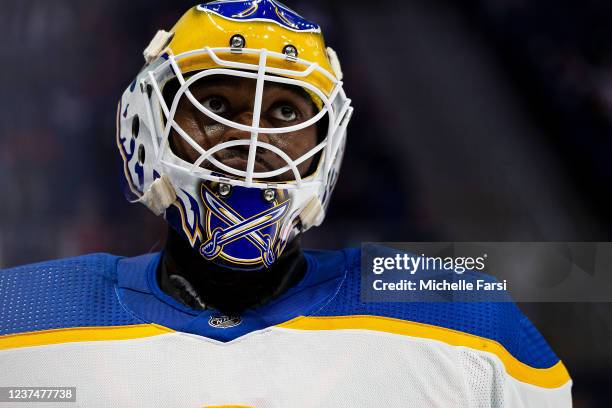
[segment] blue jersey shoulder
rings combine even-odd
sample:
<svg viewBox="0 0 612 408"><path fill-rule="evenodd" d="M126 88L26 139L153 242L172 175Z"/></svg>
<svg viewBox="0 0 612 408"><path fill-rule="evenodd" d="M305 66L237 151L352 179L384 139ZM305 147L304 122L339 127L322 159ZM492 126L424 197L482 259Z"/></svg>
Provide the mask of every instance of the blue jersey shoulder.
<svg viewBox="0 0 612 408"><path fill-rule="evenodd" d="M314 315L319 316L370 315L388 317L426 324L460 331L496 341L505 347L517 360L536 368L548 368L560 361L540 333L513 302L362 302L360 296L361 275L360 271L361 249L345 249L347 267L346 277L343 284L333 300Z"/></svg>
<svg viewBox="0 0 612 408"><path fill-rule="evenodd" d="M105 254L93 254L83 256L21 266L0 271L0 335L29 332L51 329L73 327L123 325L141 323L123 309L115 294L116 268L118 257Z"/></svg>

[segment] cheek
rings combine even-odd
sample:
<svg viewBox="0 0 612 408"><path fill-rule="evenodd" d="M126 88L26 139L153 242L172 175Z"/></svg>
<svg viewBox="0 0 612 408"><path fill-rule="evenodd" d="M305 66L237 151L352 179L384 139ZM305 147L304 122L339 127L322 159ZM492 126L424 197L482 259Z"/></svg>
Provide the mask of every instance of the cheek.
<svg viewBox="0 0 612 408"><path fill-rule="evenodd" d="M317 145L317 130L315 125L299 131L283 134L275 135L277 142L273 144L281 149L293 159L297 159L308 152Z"/></svg>
<svg viewBox="0 0 612 408"><path fill-rule="evenodd" d="M317 145L317 129L315 125L310 127L296 132L276 135L276 139L272 144L278 147L295 160L307 153ZM306 176L310 168L313 161L318 159L319 155L315 155L298 165L298 169L302 177ZM288 180L293 179L293 174L289 171L280 176L280 180ZM286 164L283 161L282 165Z"/></svg>
<svg viewBox="0 0 612 408"><path fill-rule="evenodd" d="M189 110L179 108L175 116L175 120L179 127L199 145L207 149L219 143L225 131L225 127L220 124L205 125L197 118L197 114ZM171 136L173 149L178 156L187 161L193 161L199 157L199 153L183 139L173 127Z"/></svg>
<svg viewBox="0 0 612 408"><path fill-rule="evenodd" d="M216 144L221 141L226 129L226 126L219 123L216 123L211 125L204 125L203 128L205 139L209 142L209 146Z"/></svg>

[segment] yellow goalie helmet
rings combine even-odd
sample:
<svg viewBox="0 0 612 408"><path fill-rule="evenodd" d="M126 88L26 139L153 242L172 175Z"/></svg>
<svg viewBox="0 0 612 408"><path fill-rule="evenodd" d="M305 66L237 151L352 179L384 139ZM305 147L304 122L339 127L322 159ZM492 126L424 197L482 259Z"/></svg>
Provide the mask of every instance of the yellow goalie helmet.
<svg viewBox="0 0 612 408"><path fill-rule="evenodd" d="M226 266L255 269L271 266L279 256L287 243L310 227L321 223L337 178L345 145L346 129L353 109L342 87L342 73L336 53L325 45L320 27L275 0L250 0L246 1L214 1L189 9L170 31L159 31L144 52L147 63L122 96L118 111L117 144L123 163L126 196L131 201L141 202L157 214L161 215L198 250L203 257ZM192 90L200 83L221 76L254 80L252 122L244 123L216 113L197 98ZM283 127L261 127L263 89L268 83L298 88L309 96L316 107L316 114L306 120ZM204 146L175 120L179 102L185 100L220 128L235 129L251 136L217 143L213 146ZM293 158L281 148L265 141L261 136L289 134L313 126L318 127L317 145ZM243 168L222 162L219 155L224 150L239 147L249 152ZM273 154L282 161L282 166L255 172L258 155ZM173 134L197 153L190 161L173 150L171 140ZM308 161L315 161L311 171L304 175L297 166Z"/></svg>

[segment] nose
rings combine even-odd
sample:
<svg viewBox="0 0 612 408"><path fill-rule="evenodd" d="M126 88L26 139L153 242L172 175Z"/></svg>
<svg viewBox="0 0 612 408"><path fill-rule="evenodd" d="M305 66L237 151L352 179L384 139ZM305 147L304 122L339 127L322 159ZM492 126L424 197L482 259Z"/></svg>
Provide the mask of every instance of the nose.
<svg viewBox="0 0 612 408"><path fill-rule="evenodd" d="M222 142L226 142L236 140L250 140L251 136L250 132L237 129L229 126L224 135ZM233 121L240 124L250 126L253 124L253 114L252 110L248 110L242 112L231 119ZM266 143L270 143L270 139L268 134L264 133L258 133L258 140ZM259 127L268 127L267 123L263 117L261 117L259 123Z"/></svg>

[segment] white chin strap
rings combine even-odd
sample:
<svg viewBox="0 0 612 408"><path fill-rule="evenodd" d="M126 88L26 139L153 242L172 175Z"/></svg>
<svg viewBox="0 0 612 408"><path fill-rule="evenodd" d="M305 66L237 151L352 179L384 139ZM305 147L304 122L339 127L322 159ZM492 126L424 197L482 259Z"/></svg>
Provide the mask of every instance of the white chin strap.
<svg viewBox="0 0 612 408"><path fill-rule="evenodd" d="M177 198L175 190L166 174L162 176L154 181L153 182L148 190L137 200L142 203L150 209L155 214L159 216L164 213L164 212Z"/></svg>
<svg viewBox="0 0 612 408"><path fill-rule="evenodd" d="M313 197L306 205L302 212L300 213L300 217L302 224L304 230L308 229L313 226L319 226L322 222L325 214L323 209L322 204L318 197Z"/></svg>

